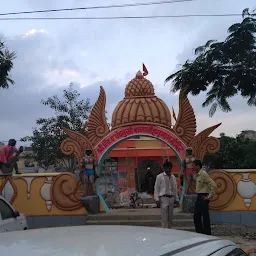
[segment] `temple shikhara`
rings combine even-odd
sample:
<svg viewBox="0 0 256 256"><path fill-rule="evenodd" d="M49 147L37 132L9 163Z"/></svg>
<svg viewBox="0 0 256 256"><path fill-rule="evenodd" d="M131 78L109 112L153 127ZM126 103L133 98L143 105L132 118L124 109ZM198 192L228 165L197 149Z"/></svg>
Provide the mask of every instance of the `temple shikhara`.
<svg viewBox="0 0 256 256"><path fill-rule="evenodd" d="M114 111L112 115L112 119L111 128L113 130L121 127L141 124L145 124L159 126L169 129L171 125L171 114L166 104L159 98L155 94L153 85L150 81L143 77L142 73L139 71L136 75L127 85L125 89L125 96L123 100L119 102Z"/></svg>

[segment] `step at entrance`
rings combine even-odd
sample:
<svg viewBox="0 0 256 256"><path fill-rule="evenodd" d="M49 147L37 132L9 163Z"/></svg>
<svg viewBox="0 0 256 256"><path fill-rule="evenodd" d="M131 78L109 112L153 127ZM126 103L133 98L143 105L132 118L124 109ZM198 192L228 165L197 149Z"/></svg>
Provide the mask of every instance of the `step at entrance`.
<svg viewBox="0 0 256 256"><path fill-rule="evenodd" d="M114 209L109 213L105 213L90 215L87 218L86 225L121 225L138 226L161 227L161 223L160 210L159 208L153 208L151 209ZM175 213L173 220L173 228L176 229L190 231L195 231L194 228L193 217L191 214L179 213Z"/></svg>

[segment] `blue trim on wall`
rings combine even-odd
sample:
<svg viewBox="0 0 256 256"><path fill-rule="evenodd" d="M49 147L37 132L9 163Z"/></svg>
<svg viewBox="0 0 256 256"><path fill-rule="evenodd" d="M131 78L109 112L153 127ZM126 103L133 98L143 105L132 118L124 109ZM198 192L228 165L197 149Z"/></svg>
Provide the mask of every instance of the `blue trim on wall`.
<svg viewBox="0 0 256 256"><path fill-rule="evenodd" d="M241 211L237 212L210 212L211 222L213 224L218 224L229 223L234 224L247 226L251 226L256 227L256 212L254 211Z"/></svg>
<svg viewBox="0 0 256 256"><path fill-rule="evenodd" d="M106 158L107 156L112 150L114 148L119 144L124 141L137 135L133 135L124 138L118 141L109 148L102 156L99 160L98 165L98 174L100 177L100 172L103 162ZM183 162L179 155L172 146L165 141L156 137L152 136L147 135L149 134L138 134L138 136L145 136L149 137L154 138L163 142L167 144L174 152L179 162L181 169L183 166ZM105 201L101 193L99 185L97 181L96 182L96 187L97 193L104 208L107 213L111 211L110 210ZM186 184L184 182L183 187L182 194L180 198L180 205L183 201L183 199L185 191ZM176 208L175 211L179 211L179 208Z"/></svg>
<svg viewBox="0 0 256 256"><path fill-rule="evenodd" d="M108 213L110 212L110 210L103 197L101 193L99 185L97 181L96 182L96 187L97 193L99 197L100 201L102 204L107 214ZM104 160L111 151L115 146L115 145L112 147L111 147L104 153L99 161L98 166L98 174L100 177L100 171Z"/></svg>

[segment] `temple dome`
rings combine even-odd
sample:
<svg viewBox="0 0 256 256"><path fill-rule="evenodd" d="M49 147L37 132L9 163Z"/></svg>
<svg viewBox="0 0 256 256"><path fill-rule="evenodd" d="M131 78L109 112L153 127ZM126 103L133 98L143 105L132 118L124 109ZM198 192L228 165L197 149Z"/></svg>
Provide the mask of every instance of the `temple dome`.
<svg viewBox="0 0 256 256"><path fill-rule="evenodd" d="M139 70L136 75L127 85L125 89L125 97L116 107L112 115L112 130L120 127L138 124L152 124L164 127L169 129L171 125L171 114L169 109L165 103L162 100L155 96L154 87L150 81L145 78Z"/></svg>

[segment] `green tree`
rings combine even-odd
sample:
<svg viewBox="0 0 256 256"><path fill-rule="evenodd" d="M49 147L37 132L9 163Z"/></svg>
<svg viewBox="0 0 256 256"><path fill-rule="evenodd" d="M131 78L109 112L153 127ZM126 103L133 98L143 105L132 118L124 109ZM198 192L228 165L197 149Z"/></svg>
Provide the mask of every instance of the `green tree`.
<svg viewBox="0 0 256 256"><path fill-rule="evenodd" d="M51 108L55 113L54 117L44 118L39 118L36 120L37 128L33 128L33 135L24 137L20 140L30 142L34 153L34 157L40 166L46 169L50 166L59 167L65 167L72 171L74 167L74 157L69 157L63 154L60 149L61 142L67 137L63 131L63 127L76 131L83 132L84 123L87 121L91 108L90 101L88 98L85 100L79 100L80 94L73 88L73 84L71 84L67 90L63 90L63 95L61 99L56 95L50 97L46 100L42 100L42 104Z"/></svg>
<svg viewBox="0 0 256 256"><path fill-rule="evenodd" d="M194 97L203 91L207 91L207 96L202 106L205 107L211 105L209 115L213 116L218 105L222 111L227 112L232 111L228 101L229 98L239 94L246 99L249 106L256 106L256 12L249 13L249 9L245 9L242 14L242 22L234 24L228 28L228 37L222 42L218 42L215 40L209 40L206 44L195 49L195 59L191 61L187 60L180 70L172 74L166 78L165 82L172 82L171 92L176 92L181 89L187 94L191 93Z"/></svg>
<svg viewBox="0 0 256 256"><path fill-rule="evenodd" d="M5 88L5 89L9 88L9 84L14 84L14 81L11 79L9 74L11 70L13 67L13 61L15 58L15 52L10 52L2 40L0 38L0 87Z"/></svg>
<svg viewBox="0 0 256 256"><path fill-rule="evenodd" d="M256 161L255 157L256 153L256 141L245 138L239 134L236 138L223 135L220 138L220 151L215 154L207 154L204 159L204 163L214 169L256 169Z"/></svg>

